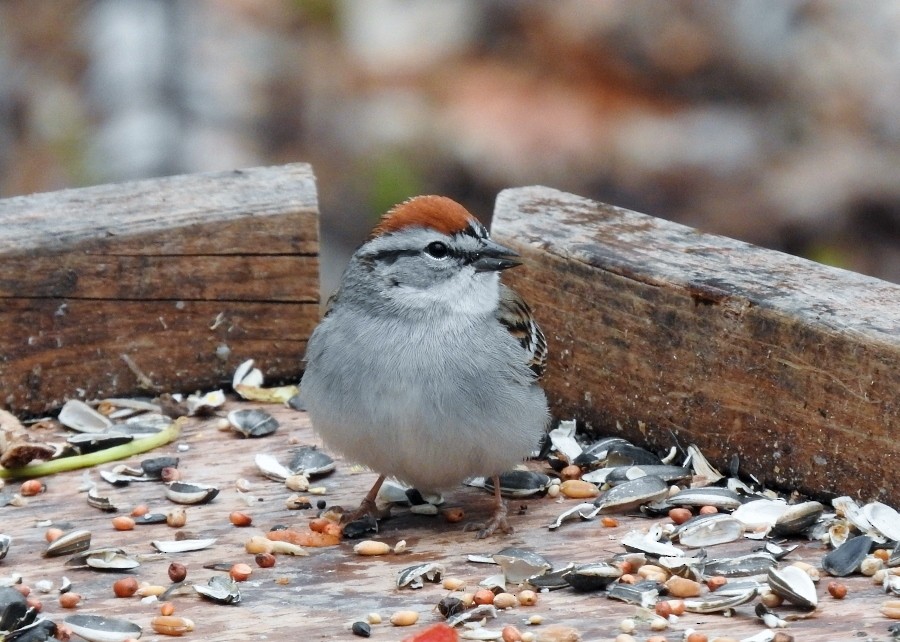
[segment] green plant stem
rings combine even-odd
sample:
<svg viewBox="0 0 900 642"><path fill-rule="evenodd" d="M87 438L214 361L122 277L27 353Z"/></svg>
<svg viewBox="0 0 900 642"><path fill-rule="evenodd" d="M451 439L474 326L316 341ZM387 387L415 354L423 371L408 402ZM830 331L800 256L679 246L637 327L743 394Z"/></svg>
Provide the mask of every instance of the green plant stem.
<svg viewBox="0 0 900 642"><path fill-rule="evenodd" d="M82 468L94 466L140 454L171 442L178 438L180 434L181 425L179 421L175 421L158 434L121 445L88 454L61 458L20 467L12 469L0 468L0 479L23 479L39 477Z"/></svg>

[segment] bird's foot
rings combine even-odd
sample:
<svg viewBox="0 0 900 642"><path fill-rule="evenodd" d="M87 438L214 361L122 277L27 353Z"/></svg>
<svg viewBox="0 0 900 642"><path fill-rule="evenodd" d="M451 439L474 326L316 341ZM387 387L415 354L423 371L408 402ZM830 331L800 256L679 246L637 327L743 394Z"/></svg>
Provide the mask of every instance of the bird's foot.
<svg viewBox="0 0 900 642"><path fill-rule="evenodd" d="M347 524L369 518L376 522L389 516L390 509L379 510L376 505L376 498L379 490L385 478L384 476L379 476L357 509L348 513L343 514L341 520L341 524Z"/></svg>
<svg viewBox="0 0 900 642"><path fill-rule="evenodd" d="M466 526L465 531L478 530L477 539L483 539L492 535L498 530L506 534L511 534L515 531L509 523L507 517L507 507L505 502L500 502L495 508L490 520L484 524L470 524Z"/></svg>
<svg viewBox="0 0 900 642"><path fill-rule="evenodd" d="M379 510L374 501L366 497L357 509L343 514L340 521L344 524L364 519L368 517L378 521L388 517L390 511L389 508Z"/></svg>

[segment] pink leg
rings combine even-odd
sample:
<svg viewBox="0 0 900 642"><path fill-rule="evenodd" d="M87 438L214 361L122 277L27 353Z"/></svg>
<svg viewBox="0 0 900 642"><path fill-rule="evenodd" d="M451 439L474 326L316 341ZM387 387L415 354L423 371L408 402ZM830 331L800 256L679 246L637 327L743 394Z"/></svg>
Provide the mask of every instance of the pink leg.
<svg viewBox="0 0 900 642"><path fill-rule="evenodd" d="M346 523L357 520L366 515L372 515L376 520L384 516L376 508L375 500L382 484L385 480L385 475L380 475L366 495L358 509L344 516L342 521Z"/></svg>
<svg viewBox="0 0 900 642"><path fill-rule="evenodd" d="M509 524L507 518L507 507L501 495L499 475L493 475L494 495L494 511L490 520L485 526L477 535L479 539L488 537L498 530L510 535L514 530Z"/></svg>

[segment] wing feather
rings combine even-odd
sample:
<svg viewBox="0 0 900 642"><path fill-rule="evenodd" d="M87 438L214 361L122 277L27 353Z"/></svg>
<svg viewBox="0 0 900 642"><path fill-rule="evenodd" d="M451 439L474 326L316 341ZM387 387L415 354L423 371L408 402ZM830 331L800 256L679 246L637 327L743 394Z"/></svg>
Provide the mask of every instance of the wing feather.
<svg viewBox="0 0 900 642"><path fill-rule="evenodd" d="M526 352L529 366L537 380L544 374L547 358L547 343L544 335L534 318L531 309L518 293L504 285L501 285L499 306L496 315L498 320L519 342Z"/></svg>

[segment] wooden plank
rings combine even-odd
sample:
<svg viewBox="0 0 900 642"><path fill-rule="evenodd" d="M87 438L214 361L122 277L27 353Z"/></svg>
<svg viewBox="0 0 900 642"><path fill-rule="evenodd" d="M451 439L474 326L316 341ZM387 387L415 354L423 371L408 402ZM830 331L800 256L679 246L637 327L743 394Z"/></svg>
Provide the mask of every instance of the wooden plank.
<svg viewBox="0 0 900 642"><path fill-rule="evenodd" d="M900 461L900 286L811 262L547 188L531 187L504 191L498 196L493 225L493 238L521 252L527 265L508 272L504 279L530 302L550 342L550 361L545 386L556 416L579 418L590 431L620 434L657 449L696 443L721 468L738 456L741 470L771 485L817 495L845 494L900 503L900 488L894 482Z"/></svg>
<svg viewBox="0 0 900 642"><path fill-rule="evenodd" d="M205 564L248 562L255 572L241 588L243 599L239 606L216 606L190 593L172 598L177 614L193 619L197 627L186 640L285 640L300 637L305 640L352 640L349 624L377 611L386 622L374 627L372 639L399 640L441 619L434 606L449 593L434 583L417 590L395 588L398 571L423 561L445 564L446 575L463 579L470 591L497 568L466 561L470 553L490 554L510 545L544 553L558 568L568 563L598 561L623 551L619 538L632 529L648 527L654 519L616 515L619 525L605 528L598 521L570 523L553 532L545 526L577 501L545 497L513 501L511 521L517 532L480 541L464 529L465 521L485 519L491 512L491 496L475 489L459 487L444 493L448 504L464 508L467 518L463 523L447 524L441 518L404 514L385 522L377 538L392 545L404 539L408 547L406 553L366 559L352 553L353 540L331 548L309 549L309 557L278 557L275 568L258 569L243 547L245 541L277 524L304 527L317 510L291 511L284 507L290 493L283 485L260 477L253 463L255 453L271 453L284 459L292 446L318 443L305 414L274 406L264 406L282 425L273 436L251 441L217 430L213 419L191 421L178 442L145 456L169 454L180 457L183 479L218 485L222 492L211 504L186 507L188 521L183 530L218 540L210 550L146 559L133 574L141 582L168 585L166 569L172 560L186 564L190 581L203 584L216 572L204 568ZM110 585L123 575L65 568L63 558L42 558L45 527L38 524L46 518L93 531L93 546L119 546L134 554L151 554L150 540L174 538L176 530L163 525L143 526L122 533L112 530L111 516L86 506L82 470L46 477L47 491L20 508L0 507L1 530L14 538L8 557L0 562L0 577L19 572L27 585L44 578L57 583L66 575L85 599L76 612L128 618L144 627L143 639L162 639L147 628L157 609L134 598L114 599ZM515 607L485 625L498 630L508 623L542 636L551 625L575 627L584 640L613 640L623 617L638 619L638 640L651 636L645 612L635 607L590 593L563 590L541 594L535 607ZM832 600L825 591L826 577L817 588L821 606L814 616L789 623L787 631L797 640L819 641L884 638L889 621L877 613L885 593L868 578L858 576L842 579L850 591L844 601ZM669 640L681 639L683 630L691 627L709 635L741 639L765 629L749 604L737 608L735 616L685 615L664 633ZM355 507L376 476L338 457L336 473L312 483L327 489L324 495L310 497L328 504ZM102 483L101 490L125 510L144 502L156 513L173 509L160 484L144 483L116 489ZM395 629L386 620L398 608L418 611L420 622L410 629ZM756 549L760 542L745 540L707 549L712 558ZM824 551L804 540L785 563L800 559L816 566ZM54 592L40 595L46 617L59 622L72 612L59 608ZM254 517L250 528L233 528L227 516L236 509ZM246 496L234 489L236 478L248 479L253 487ZM525 621L532 615L541 615L544 624L529 627ZM776 609L781 616L798 614L796 608ZM230 402L223 411L255 405ZM546 463L530 462L531 467L546 471Z"/></svg>
<svg viewBox="0 0 900 642"><path fill-rule="evenodd" d="M315 184L310 166L302 164L230 172L173 177L20 197L0 201L0 306L0 402L13 410L42 413L71 396L124 395L140 392L187 391L228 382L236 365L248 357L259 360L275 380L297 380L306 341L319 317L318 226Z"/></svg>

